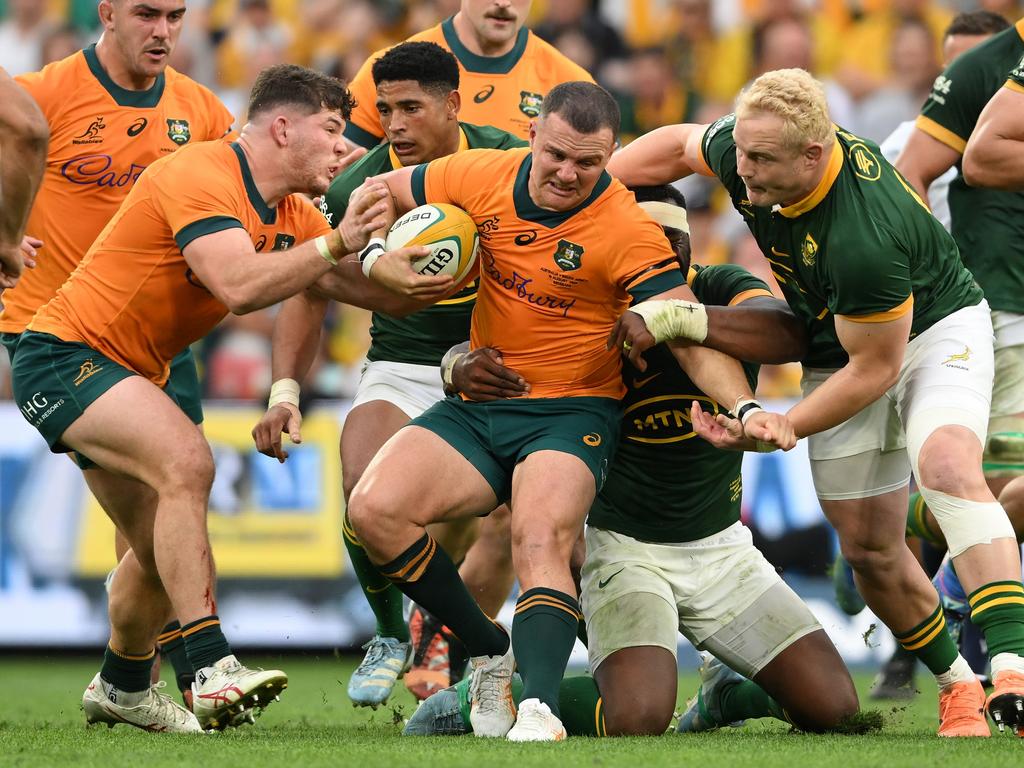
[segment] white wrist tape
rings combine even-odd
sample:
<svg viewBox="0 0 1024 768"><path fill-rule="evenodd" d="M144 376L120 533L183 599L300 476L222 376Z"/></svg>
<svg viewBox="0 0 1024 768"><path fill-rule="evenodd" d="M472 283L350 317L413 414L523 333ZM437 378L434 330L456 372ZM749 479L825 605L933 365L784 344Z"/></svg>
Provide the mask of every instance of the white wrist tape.
<svg viewBox="0 0 1024 768"><path fill-rule="evenodd" d="M648 330L658 343L674 339L686 339L700 343L704 341L708 334L708 320L704 305L678 299L643 301L629 309L644 318Z"/></svg>
<svg viewBox="0 0 1024 768"><path fill-rule="evenodd" d="M323 235L316 238L314 242L316 248L322 258L333 266L335 266L339 263L332 253L327 242L327 236Z"/></svg>
<svg viewBox="0 0 1024 768"><path fill-rule="evenodd" d="M467 353L461 352L452 355L445 360L442 377L445 387L450 388L454 388L453 377L454 368L459 359Z"/></svg>
<svg viewBox="0 0 1024 768"><path fill-rule="evenodd" d="M370 277L370 271L377 260L385 251L385 241L381 238L372 238L364 249L359 253L359 258L364 275L368 278Z"/></svg>
<svg viewBox="0 0 1024 768"><path fill-rule="evenodd" d="M278 404L285 403L290 404L298 408L299 406L300 385L295 379L285 378L276 381L272 383L268 404L268 409Z"/></svg>
<svg viewBox="0 0 1024 768"><path fill-rule="evenodd" d="M764 410L763 407L757 400L749 398L738 398L731 412L741 421L743 426L754 413Z"/></svg>

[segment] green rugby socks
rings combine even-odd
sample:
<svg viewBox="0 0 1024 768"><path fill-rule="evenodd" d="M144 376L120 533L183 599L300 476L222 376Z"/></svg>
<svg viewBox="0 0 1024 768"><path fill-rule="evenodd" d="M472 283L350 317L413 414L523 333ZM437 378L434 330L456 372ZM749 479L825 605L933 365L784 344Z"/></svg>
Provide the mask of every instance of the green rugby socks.
<svg viewBox="0 0 1024 768"><path fill-rule="evenodd" d="M1024 585L1019 581L1000 581L990 583L981 587L970 594L967 599L971 609L970 620L983 632L991 659L1004 652L1024 657Z"/></svg>
<svg viewBox="0 0 1024 768"><path fill-rule="evenodd" d="M959 653L947 629L941 606L937 605L936 609L922 622L905 633L893 633L896 639L904 649L914 654L935 675L943 674L950 670Z"/></svg>
<svg viewBox="0 0 1024 768"><path fill-rule="evenodd" d="M189 661L181 631L180 623L176 620L166 625L156 640L162 653L170 662L174 670L177 686L180 691L189 690L194 679L194 669Z"/></svg>
<svg viewBox="0 0 1024 768"><path fill-rule="evenodd" d="M215 615L209 615L181 627L181 634L183 638L188 660L193 670L197 671L205 667L212 666L215 662L233 653L221 629L219 617Z"/></svg>
<svg viewBox="0 0 1024 768"><path fill-rule="evenodd" d="M722 725L742 720L772 717L787 722L791 722L783 709L767 692L754 682L745 679L734 684L724 684L719 694Z"/></svg>
<svg viewBox="0 0 1024 768"><path fill-rule="evenodd" d="M940 549L946 549L946 542L940 531L934 530L928 520L928 509L924 498L918 491L910 495L906 528L906 536L919 538Z"/></svg>
<svg viewBox="0 0 1024 768"><path fill-rule="evenodd" d="M147 690L151 684L150 678L152 666L155 655L155 650L151 650L148 654L138 655L132 655L115 649L108 645L105 652L103 664L100 673L102 679L119 690L127 692L138 692Z"/></svg>
<svg viewBox="0 0 1024 768"><path fill-rule="evenodd" d="M568 735L573 736L607 736L606 732L602 698L594 678L586 675L565 678L560 682L558 695L562 721ZM458 695L461 713L464 724L469 728L470 720L471 700L469 695L470 679L466 678L456 684L455 689ZM513 699L517 706L523 698L523 683L519 675L514 675L511 682Z"/></svg>
<svg viewBox="0 0 1024 768"><path fill-rule="evenodd" d="M346 513L343 519L343 540L352 565L366 600L374 614L377 622L376 633L382 637L394 638L401 642L409 642L410 636L408 627L403 615L403 593L373 565L350 524Z"/></svg>
<svg viewBox="0 0 1024 768"><path fill-rule="evenodd" d="M581 614L577 601L571 595L552 589L538 587L525 591L518 599L512 630L513 645L517 666L524 682L523 699L535 698L548 705L556 716L560 716L558 690L579 629Z"/></svg>
<svg viewBox="0 0 1024 768"><path fill-rule="evenodd" d="M486 656L505 655L509 646L509 638L504 630L483 613L464 585L453 562L429 534L424 534L421 538L391 562L381 565L379 571L415 602L449 628L465 645L471 656Z"/></svg>

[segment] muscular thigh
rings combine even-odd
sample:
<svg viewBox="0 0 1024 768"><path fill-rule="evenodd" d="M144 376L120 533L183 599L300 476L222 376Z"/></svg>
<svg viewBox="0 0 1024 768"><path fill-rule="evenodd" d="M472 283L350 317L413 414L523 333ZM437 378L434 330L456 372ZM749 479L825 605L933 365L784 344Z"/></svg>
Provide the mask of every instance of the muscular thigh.
<svg viewBox="0 0 1024 768"><path fill-rule="evenodd" d="M374 456L353 492L353 508L357 497L362 501L372 499L373 508L402 510L404 519L422 525L487 513L497 505L497 500L490 484L473 463L448 442L430 430L414 425L408 425L397 432Z"/></svg>
<svg viewBox="0 0 1024 768"><path fill-rule="evenodd" d="M388 440L409 422L409 416L393 404L382 400L373 400L353 408L346 416L341 437L341 458L344 488L348 494L362 476L373 457Z"/></svg>

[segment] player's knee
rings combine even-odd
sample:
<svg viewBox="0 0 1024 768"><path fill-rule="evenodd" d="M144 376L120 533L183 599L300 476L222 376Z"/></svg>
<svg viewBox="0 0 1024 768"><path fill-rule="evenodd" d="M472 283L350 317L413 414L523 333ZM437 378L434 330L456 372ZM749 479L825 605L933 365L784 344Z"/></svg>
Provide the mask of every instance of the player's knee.
<svg viewBox="0 0 1024 768"><path fill-rule="evenodd" d="M670 724L673 713L673 703L646 699L630 701L628 706L615 707L611 701L604 701L605 727L608 736L630 736L659 735L664 733Z"/></svg>
<svg viewBox="0 0 1024 768"><path fill-rule="evenodd" d="M197 495L208 496L212 487L215 471L214 460L208 444L204 439L196 439L187 444L179 444L172 453L167 454L160 463L163 471L159 480L160 487L156 488L158 495L179 498Z"/></svg>
<svg viewBox="0 0 1024 768"><path fill-rule="evenodd" d="M919 454L917 472L919 486L932 490L957 496L981 491L985 485L980 459L980 442L964 427L947 427L935 431L929 436Z"/></svg>
<svg viewBox="0 0 1024 768"><path fill-rule="evenodd" d="M900 547L905 545L901 542L884 542L868 540L850 540L841 542L841 552L844 558L856 572L871 572L888 567L899 560L901 554Z"/></svg>
<svg viewBox="0 0 1024 768"><path fill-rule="evenodd" d="M851 682L848 686L829 687L817 696L804 696L795 708L786 710L795 725L802 730L817 733L842 730L859 711L859 701Z"/></svg>
<svg viewBox="0 0 1024 768"><path fill-rule="evenodd" d="M371 546L378 540L391 540L394 527L393 506L380 491L367 488L364 484L357 484L350 496L347 508L348 519L358 538L364 545Z"/></svg>

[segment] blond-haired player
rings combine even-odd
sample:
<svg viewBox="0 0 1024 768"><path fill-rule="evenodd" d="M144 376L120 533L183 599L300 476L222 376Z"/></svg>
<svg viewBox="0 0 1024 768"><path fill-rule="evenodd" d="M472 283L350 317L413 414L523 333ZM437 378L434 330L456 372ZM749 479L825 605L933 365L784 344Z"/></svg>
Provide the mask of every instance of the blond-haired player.
<svg viewBox="0 0 1024 768"><path fill-rule="evenodd" d="M857 585L871 608L934 673L940 687L940 736L988 736L985 693L946 631L936 592L903 541L910 470L942 528L971 601L972 619L987 637L996 688L986 705L995 720L1020 728L1018 706L1024 697L1024 597L1016 539L1005 513L985 485L981 464L993 376L992 329L988 304L960 260L956 245L912 189L872 143L837 128L831 122L821 85L802 69L766 72L738 97L736 112L710 125L678 125L655 130L615 156L610 167L630 184L662 183L695 172L719 177L757 240L794 312L805 321L812 339L804 359L803 399L787 413L798 436L808 436L812 473L822 507L839 534L843 554L855 570ZM616 338L639 348L665 338L684 337L723 349L743 359L757 359L760 342L771 331L739 309L665 303L639 308L647 327L628 314ZM705 434L726 445L737 437L733 423L724 427L704 419Z"/></svg>

